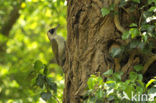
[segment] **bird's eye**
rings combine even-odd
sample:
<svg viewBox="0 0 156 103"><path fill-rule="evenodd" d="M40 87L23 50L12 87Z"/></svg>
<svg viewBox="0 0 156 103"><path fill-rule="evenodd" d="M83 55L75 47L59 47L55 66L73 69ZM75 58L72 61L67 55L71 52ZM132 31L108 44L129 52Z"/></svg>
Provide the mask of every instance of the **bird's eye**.
<svg viewBox="0 0 156 103"><path fill-rule="evenodd" d="M52 35L55 31L55 29L50 29L49 31Z"/></svg>

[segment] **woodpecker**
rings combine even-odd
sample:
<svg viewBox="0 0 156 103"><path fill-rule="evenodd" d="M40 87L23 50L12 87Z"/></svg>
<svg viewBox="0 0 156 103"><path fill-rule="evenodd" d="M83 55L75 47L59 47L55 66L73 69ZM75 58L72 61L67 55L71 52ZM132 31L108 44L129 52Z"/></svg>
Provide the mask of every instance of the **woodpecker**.
<svg viewBox="0 0 156 103"><path fill-rule="evenodd" d="M55 56L58 66L59 64L62 68L63 67L65 60L65 54L66 42L63 37L62 37L58 35L57 34L57 28L60 26L58 25L57 27L50 29L47 33L49 39L51 43L53 52Z"/></svg>

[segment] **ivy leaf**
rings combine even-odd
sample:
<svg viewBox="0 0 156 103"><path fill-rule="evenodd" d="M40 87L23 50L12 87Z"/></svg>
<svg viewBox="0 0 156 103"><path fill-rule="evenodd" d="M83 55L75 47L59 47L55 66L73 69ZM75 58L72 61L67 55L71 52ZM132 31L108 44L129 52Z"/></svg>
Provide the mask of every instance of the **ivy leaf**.
<svg viewBox="0 0 156 103"><path fill-rule="evenodd" d="M116 81L121 80L121 76L120 75L115 73L113 76Z"/></svg>
<svg viewBox="0 0 156 103"><path fill-rule="evenodd" d="M156 88L154 87L153 87L148 90L149 98L149 99L154 100L154 99L156 95Z"/></svg>
<svg viewBox="0 0 156 103"><path fill-rule="evenodd" d="M130 47L132 49L137 48L138 44L139 46L139 41L137 40L133 40L132 42L131 40Z"/></svg>
<svg viewBox="0 0 156 103"><path fill-rule="evenodd" d="M111 69L108 70L102 74L107 77L107 76L111 76L113 74L113 70Z"/></svg>
<svg viewBox="0 0 156 103"><path fill-rule="evenodd" d="M132 27L137 27L137 24L133 23L129 26Z"/></svg>
<svg viewBox="0 0 156 103"><path fill-rule="evenodd" d="M139 86L142 86L139 88L144 88L144 82L143 84L142 80L137 80L137 84L138 82Z"/></svg>
<svg viewBox="0 0 156 103"><path fill-rule="evenodd" d="M50 89L54 91L54 93L57 93L57 84L54 82L50 81L50 79L48 79L47 84L48 85Z"/></svg>
<svg viewBox="0 0 156 103"><path fill-rule="evenodd" d="M138 72L142 71L144 67L141 65L136 65L135 64L134 69Z"/></svg>
<svg viewBox="0 0 156 103"><path fill-rule="evenodd" d="M125 91L125 92L130 99L131 97L131 93L134 92L135 88L134 90L134 86L130 85L128 85L126 90Z"/></svg>
<svg viewBox="0 0 156 103"><path fill-rule="evenodd" d="M120 82L121 78L122 74L123 76L123 72L117 72L113 74L114 80L118 81L119 80Z"/></svg>
<svg viewBox="0 0 156 103"><path fill-rule="evenodd" d="M111 56L114 58L119 57L122 52L122 49L120 48L112 48L111 52Z"/></svg>
<svg viewBox="0 0 156 103"><path fill-rule="evenodd" d="M148 36L146 32L145 31L142 35L142 38L146 43L148 39Z"/></svg>
<svg viewBox="0 0 156 103"><path fill-rule="evenodd" d="M103 84L103 80L100 76L98 77L97 78L98 84L101 85Z"/></svg>
<svg viewBox="0 0 156 103"><path fill-rule="evenodd" d="M36 79L36 85L40 87L40 88L44 88L43 87L45 80L44 78L46 78L41 74L40 73Z"/></svg>
<svg viewBox="0 0 156 103"><path fill-rule="evenodd" d="M124 32L122 36L122 40L125 40L129 38L129 36L130 36L128 31L127 31L125 32Z"/></svg>
<svg viewBox="0 0 156 103"><path fill-rule="evenodd" d="M89 89L93 89L96 84L96 81L94 77L90 77L87 82Z"/></svg>
<svg viewBox="0 0 156 103"><path fill-rule="evenodd" d="M142 81L143 79L143 75L142 74L138 74L138 80Z"/></svg>
<svg viewBox="0 0 156 103"><path fill-rule="evenodd" d="M104 94L102 89L99 89L96 93L96 94L99 99L105 96L104 95Z"/></svg>
<svg viewBox="0 0 156 103"><path fill-rule="evenodd" d="M102 15L103 17L109 14L110 12L111 11L107 8L103 8L101 9Z"/></svg>
<svg viewBox="0 0 156 103"><path fill-rule="evenodd" d="M50 92L42 92L41 94L41 98L46 101L51 99L51 95L52 96Z"/></svg>
<svg viewBox="0 0 156 103"><path fill-rule="evenodd" d="M131 37L132 39L136 37L139 33L138 29L136 28L131 28L129 31L129 32L131 35Z"/></svg>
<svg viewBox="0 0 156 103"><path fill-rule="evenodd" d="M136 87L136 91L142 94L143 94L144 90L145 89L138 86Z"/></svg>
<svg viewBox="0 0 156 103"><path fill-rule="evenodd" d="M133 72L130 72L130 73L129 77L132 82L136 82L135 81L137 78L137 73Z"/></svg>
<svg viewBox="0 0 156 103"><path fill-rule="evenodd" d="M153 97L154 95L153 100L156 94L156 88L154 86L152 89L151 87L148 91L148 93L151 98L152 95Z"/></svg>

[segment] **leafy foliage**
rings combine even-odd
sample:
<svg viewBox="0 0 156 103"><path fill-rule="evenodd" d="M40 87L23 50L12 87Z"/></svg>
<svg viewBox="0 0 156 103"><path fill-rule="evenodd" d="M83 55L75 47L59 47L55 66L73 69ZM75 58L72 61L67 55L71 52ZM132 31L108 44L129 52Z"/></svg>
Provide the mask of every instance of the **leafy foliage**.
<svg viewBox="0 0 156 103"><path fill-rule="evenodd" d="M156 87L155 89L156 82L156 78L154 77L153 79L149 80L147 84L143 82L143 75L139 73L143 72L144 67L142 64L138 64L133 67L134 71L129 73L128 79L124 81L122 72L114 72L114 74L112 69L110 69L104 73L103 74L102 76L91 75L91 76L88 80L87 85L88 83L88 99L83 102L86 103L103 103L107 102L120 103L132 103L130 102L137 103L142 102L151 103L155 103L156 101L155 97L156 95ZM133 23L129 26L129 30L125 31L122 35L122 40L127 41L127 45L126 43L119 48L113 48L111 52L111 55L113 58L120 57L121 54L128 52L132 50L138 50L142 53L147 53L147 51L152 54L152 49L150 48L154 48L154 46L152 40L156 40L156 28L155 30L156 25L155 20L156 16L155 13L155 9L156 1L154 0L147 0L147 4L145 4L139 7L139 10L141 10L141 14L140 21L138 22ZM102 15L105 16L109 14L114 9L113 6L109 6L111 7L101 9ZM141 4L143 2L140 0L132 0L131 2L135 5ZM121 0L119 7L122 8L128 2L125 0ZM106 80L104 79L102 78L106 78Z"/></svg>
<svg viewBox="0 0 156 103"><path fill-rule="evenodd" d="M122 72L118 72L112 73L112 69L111 69L102 74L105 77L107 77L107 79L104 83L102 77L93 75L88 79L87 85L88 83L88 89L89 87L88 94L89 98L83 103L98 103L111 102L120 103L120 102L124 103L128 103L133 101L133 103L138 103L138 101L149 101L146 103L155 103L156 101L154 98L155 94L155 90L156 78L152 79L146 84L143 83L143 76L137 72L131 72L129 75L129 79L125 81L121 81L123 80L121 79L123 74ZM144 95L148 95L147 99L144 97L141 96ZM138 69L141 67L139 66L134 67ZM152 101L152 102L150 101L151 99ZM154 90L153 92L151 91Z"/></svg>
<svg viewBox="0 0 156 103"><path fill-rule="evenodd" d="M36 73L36 75L32 80L36 82L33 84L33 87L36 86L41 88L44 92L40 92L42 93L40 94L42 99L46 101L50 100L51 98L56 96L57 92L57 85L53 80L53 78L49 78L47 74L48 74L47 71L48 73L47 65L43 64L41 61L37 60L34 64L34 68L35 70L31 72L32 74L32 72ZM53 92L54 93L51 93L51 89Z"/></svg>
<svg viewBox="0 0 156 103"><path fill-rule="evenodd" d="M103 16L105 16L109 14L110 12L110 10L106 8L102 8L101 11Z"/></svg>
<svg viewBox="0 0 156 103"><path fill-rule="evenodd" d="M66 4L65 0L1 0L0 5L0 20L1 18L0 27L0 79L0 103L38 103L43 103L42 97L44 98L46 95L50 96L50 95L44 93L49 93L49 89L51 92L51 96L56 96L62 102L63 88L63 75L62 71L55 61L54 56L51 49L51 46L46 34L51 27L55 27L58 23L62 26L58 29L58 34L66 38ZM9 32L9 35L4 34L1 32L3 27L6 23L12 16L9 15L15 7L19 7L19 16L13 26ZM56 99L52 98L47 102L57 103ZM47 98L43 100L47 100L49 97ZM57 88L57 93L55 93ZM47 90L48 87L48 92Z"/></svg>

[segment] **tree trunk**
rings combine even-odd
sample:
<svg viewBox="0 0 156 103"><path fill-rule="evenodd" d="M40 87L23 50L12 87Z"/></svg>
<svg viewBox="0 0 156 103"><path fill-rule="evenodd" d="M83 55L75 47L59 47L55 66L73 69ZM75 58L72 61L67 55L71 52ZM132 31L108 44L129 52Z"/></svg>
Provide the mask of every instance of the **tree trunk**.
<svg viewBox="0 0 156 103"><path fill-rule="evenodd" d="M9 34L13 26L16 22L18 19L20 15L19 12L21 8L21 6L20 8L22 1L25 2L23 1L25 0L20 1L19 4L12 6L13 8L10 12L10 13L7 18L7 19L0 29L0 33L8 38L9 36ZM6 50L6 46L7 40L3 42L0 42L0 52L4 52L5 54Z"/></svg>
<svg viewBox="0 0 156 103"><path fill-rule="evenodd" d="M113 0L68 0L67 2L68 9L67 20L68 24L67 25L68 33L67 40L66 57L66 61L64 66L65 72L65 81L64 98L63 103L81 103L83 100L82 96L84 95L84 89L87 85L86 84L87 80L91 73L92 74L97 74L98 72L102 73L106 71L111 68L113 69L117 68L117 64L114 59L110 56L109 49L112 45L116 44L120 44L122 42L121 37L121 31L117 29L117 28L114 22L114 14L110 14L106 16L103 17L101 13L101 9L104 7L109 7L112 3L113 5ZM128 29L127 27L133 22L135 22L139 20L139 18L140 14L138 8L136 6L136 10L135 10L129 14L129 13L122 9L119 10L119 13L120 23L124 28ZM127 60L122 67L126 66L127 64L130 69L129 65L134 63L129 61L135 60L134 59L133 55L130 55ZM126 9L130 8L128 4ZM133 17L136 19L131 19L131 17Z"/></svg>

